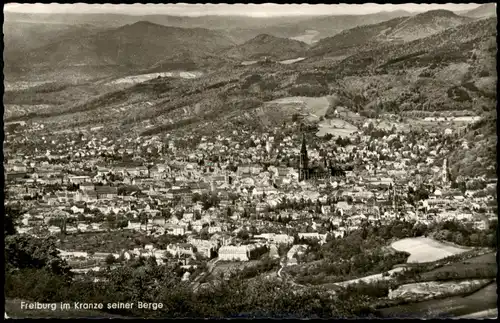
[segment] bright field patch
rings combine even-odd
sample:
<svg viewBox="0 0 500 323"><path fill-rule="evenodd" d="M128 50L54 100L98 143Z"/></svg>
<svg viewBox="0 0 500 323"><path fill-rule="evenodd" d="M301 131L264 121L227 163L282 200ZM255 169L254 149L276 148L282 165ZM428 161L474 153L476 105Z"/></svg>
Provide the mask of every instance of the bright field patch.
<svg viewBox="0 0 500 323"><path fill-rule="evenodd" d="M335 137L347 137L358 131L358 128L351 124L340 119L330 119L322 121L318 124L319 130L316 135L320 137L324 136L329 133Z"/></svg>
<svg viewBox="0 0 500 323"><path fill-rule="evenodd" d="M404 251L410 253L410 256L407 261L409 263L423 263L436 261L450 256L468 251L470 249L454 247L426 237L418 237L416 238L407 238L395 242L390 246L399 251Z"/></svg>
<svg viewBox="0 0 500 323"><path fill-rule="evenodd" d="M159 77L165 77L182 78L189 79L201 77L202 73L200 72L179 72L174 72L152 73L147 74L135 75L128 76L117 79L108 84L134 84L143 82Z"/></svg>
<svg viewBox="0 0 500 323"><path fill-rule="evenodd" d="M320 117L324 117L329 107L329 103L327 95L322 97L289 97L283 98L268 102L266 103L273 105L278 105L282 108L286 107L290 107L294 109L299 113L307 114L309 119L313 119L319 120Z"/></svg>

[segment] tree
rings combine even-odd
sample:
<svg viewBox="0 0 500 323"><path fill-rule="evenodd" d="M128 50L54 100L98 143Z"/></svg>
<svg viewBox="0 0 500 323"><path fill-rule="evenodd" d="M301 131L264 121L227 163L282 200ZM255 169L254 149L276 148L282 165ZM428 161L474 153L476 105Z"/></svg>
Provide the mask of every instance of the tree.
<svg viewBox="0 0 500 323"><path fill-rule="evenodd" d="M197 203L197 202L202 200L202 198L201 194L200 194L196 192L196 194L195 192L192 196L192 201L193 203Z"/></svg>
<svg viewBox="0 0 500 323"><path fill-rule="evenodd" d="M244 230L240 230L237 234L237 237L240 239L244 240L248 240L250 237L249 232L247 230L243 229Z"/></svg>
<svg viewBox="0 0 500 323"><path fill-rule="evenodd" d="M105 262L107 265L111 265L115 263L116 261L115 257L111 254L107 254L109 255L105 258Z"/></svg>
<svg viewBox="0 0 500 323"><path fill-rule="evenodd" d="M20 207L8 205L6 206L5 206L4 227L4 232L5 236L12 235L16 233L15 226L15 224L21 215L22 212Z"/></svg>
<svg viewBox="0 0 500 323"><path fill-rule="evenodd" d="M5 263L7 267L22 269L26 268L41 269L46 269L51 272L58 275L71 276L70 268L66 262L59 257L59 251L56 249L54 236L48 239L41 239L33 237L12 235L5 238Z"/></svg>

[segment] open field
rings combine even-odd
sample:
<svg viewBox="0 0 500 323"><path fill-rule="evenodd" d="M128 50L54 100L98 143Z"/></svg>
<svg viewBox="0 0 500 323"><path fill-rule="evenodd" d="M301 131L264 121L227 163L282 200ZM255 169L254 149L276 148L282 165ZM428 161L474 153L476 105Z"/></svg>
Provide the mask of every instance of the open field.
<svg viewBox="0 0 500 323"><path fill-rule="evenodd" d="M42 112L49 111L55 107L54 105L42 104L26 105L28 104L21 105L9 104L5 104L4 107L5 107L4 112L4 118L7 119L16 116L23 116L27 115L31 113L38 113Z"/></svg>
<svg viewBox="0 0 500 323"><path fill-rule="evenodd" d="M454 247L426 237L419 237L415 238L406 238L392 243L391 247L399 251L409 252L411 254L407 261L409 263L417 263L430 262L445 258L449 256L462 253L467 251L470 249Z"/></svg>
<svg viewBox="0 0 500 323"><path fill-rule="evenodd" d="M434 281L406 284L399 287L391 292L390 297L400 299L417 300L419 301L433 298L441 296L445 296L461 294L476 290L482 286L486 286L490 281L489 279L476 279L474 280L468 280L456 282L457 281L445 282L438 282Z"/></svg>
<svg viewBox="0 0 500 323"><path fill-rule="evenodd" d="M310 115L307 117L314 119L318 119L326 114L329 107L329 102L327 96L319 97L300 97L287 97L274 100L266 103L267 104L278 105L281 107L293 106L298 112Z"/></svg>
<svg viewBox="0 0 500 323"><path fill-rule="evenodd" d="M241 64L241 65L246 66L255 64L259 61L256 60L252 60L254 61L243 61Z"/></svg>
<svg viewBox="0 0 500 323"><path fill-rule="evenodd" d="M216 276L222 273L226 274L232 271L239 269L243 269L243 268L252 266L258 263L260 261L256 260L251 260L253 261L243 262L218 262L215 267L212 273L212 275Z"/></svg>
<svg viewBox="0 0 500 323"><path fill-rule="evenodd" d="M496 282L493 282L473 294L466 296L456 296L439 299L425 301L379 309L378 312L381 317L386 318L426 318L439 317L441 318L463 316L472 313L489 310L496 307L497 297L496 291L497 287Z"/></svg>
<svg viewBox="0 0 500 323"><path fill-rule="evenodd" d="M316 42L318 42L317 41L316 37L319 36L320 32L315 30L306 30L304 34L299 36L291 37L291 39L292 39L304 42L308 44L312 44Z"/></svg>
<svg viewBox="0 0 500 323"><path fill-rule="evenodd" d="M485 310L466 315L460 316L456 318L463 319L482 319L486 318L491 319L496 319L498 316L498 309L496 308L492 308L494 309Z"/></svg>
<svg viewBox="0 0 500 323"><path fill-rule="evenodd" d="M51 82L49 81L16 81L12 82L8 81L4 81L5 92L6 91L25 90L34 87L49 83Z"/></svg>
<svg viewBox="0 0 500 323"><path fill-rule="evenodd" d="M292 59L280 61L281 64L285 64L286 65L295 63L301 61L305 59L304 57L300 57L298 58Z"/></svg>
<svg viewBox="0 0 500 323"><path fill-rule="evenodd" d="M195 71L188 72L178 71L173 72L151 73L148 74L134 75L120 78L109 82L110 85L117 84L134 84L143 82L159 77L169 77L180 78L191 79L200 77L204 73Z"/></svg>
<svg viewBox="0 0 500 323"><path fill-rule="evenodd" d="M496 252L492 253L489 253L479 256L466 260L464 263L485 264L492 264L496 265L497 264L496 257Z"/></svg>
<svg viewBox="0 0 500 323"><path fill-rule="evenodd" d="M466 123L475 122L481 120L481 117L477 116L464 116L460 117L454 117L450 118L440 117L428 117L424 118L424 121L435 122L443 121L460 122L468 122Z"/></svg>
<svg viewBox="0 0 500 323"><path fill-rule="evenodd" d="M316 134L317 136L322 137L329 133L335 137L347 137L358 131L358 128L351 124L340 119L329 119L322 121L318 125L320 130Z"/></svg>
<svg viewBox="0 0 500 323"><path fill-rule="evenodd" d="M443 273L448 273L454 277L472 278L475 277L488 277L492 278L496 277L496 271L497 267L496 260L496 253L489 253L466 260L461 263L458 262L443 266L421 274L421 279L426 280L434 280L439 279L440 276L443 277Z"/></svg>
<svg viewBox="0 0 500 323"><path fill-rule="evenodd" d="M381 273L367 276L342 282L336 283L339 286L345 287L352 284L358 283L362 281L366 283L371 283L382 280L388 280L392 279L391 275L393 274L391 273L399 272L403 270L403 268L402 267L398 267L393 269L389 271L388 272L390 275L385 277Z"/></svg>

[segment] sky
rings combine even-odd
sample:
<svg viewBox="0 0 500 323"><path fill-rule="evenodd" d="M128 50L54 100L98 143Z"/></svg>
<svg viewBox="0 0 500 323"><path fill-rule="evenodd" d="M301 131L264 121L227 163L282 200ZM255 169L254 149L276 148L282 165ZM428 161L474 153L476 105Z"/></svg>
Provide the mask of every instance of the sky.
<svg viewBox="0 0 500 323"><path fill-rule="evenodd" d="M372 3L360 4L336 4L332 5L324 4L313 5L309 4L291 4L285 5L268 3L262 4L188 4L184 3L172 4L87 4L83 3L67 4L25 4L9 3L4 6L4 11L32 13L109 13L139 15L162 14L180 16L227 15L236 15L258 17L287 16L314 15L334 15L367 14L385 11L405 10L412 12L420 12L438 9L444 9L453 11L468 10L477 8L480 4L471 3L423 4L408 3L404 4L376 4Z"/></svg>

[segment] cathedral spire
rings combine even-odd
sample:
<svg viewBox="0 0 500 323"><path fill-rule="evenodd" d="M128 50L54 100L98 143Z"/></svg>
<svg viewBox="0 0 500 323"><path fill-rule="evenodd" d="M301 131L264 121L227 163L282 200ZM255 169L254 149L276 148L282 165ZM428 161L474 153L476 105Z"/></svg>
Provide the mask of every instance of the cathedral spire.
<svg viewBox="0 0 500 323"><path fill-rule="evenodd" d="M303 152L307 153L306 142L305 135L303 132L302 140L301 153L305 153Z"/></svg>
<svg viewBox="0 0 500 323"><path fill-rule="evenodd" d="M303 134L302 141L299 164L299 181L310 178L309 177L308 172L309 172L308 163L308 158L307 149L306 145L305 134Z"/></svg>

